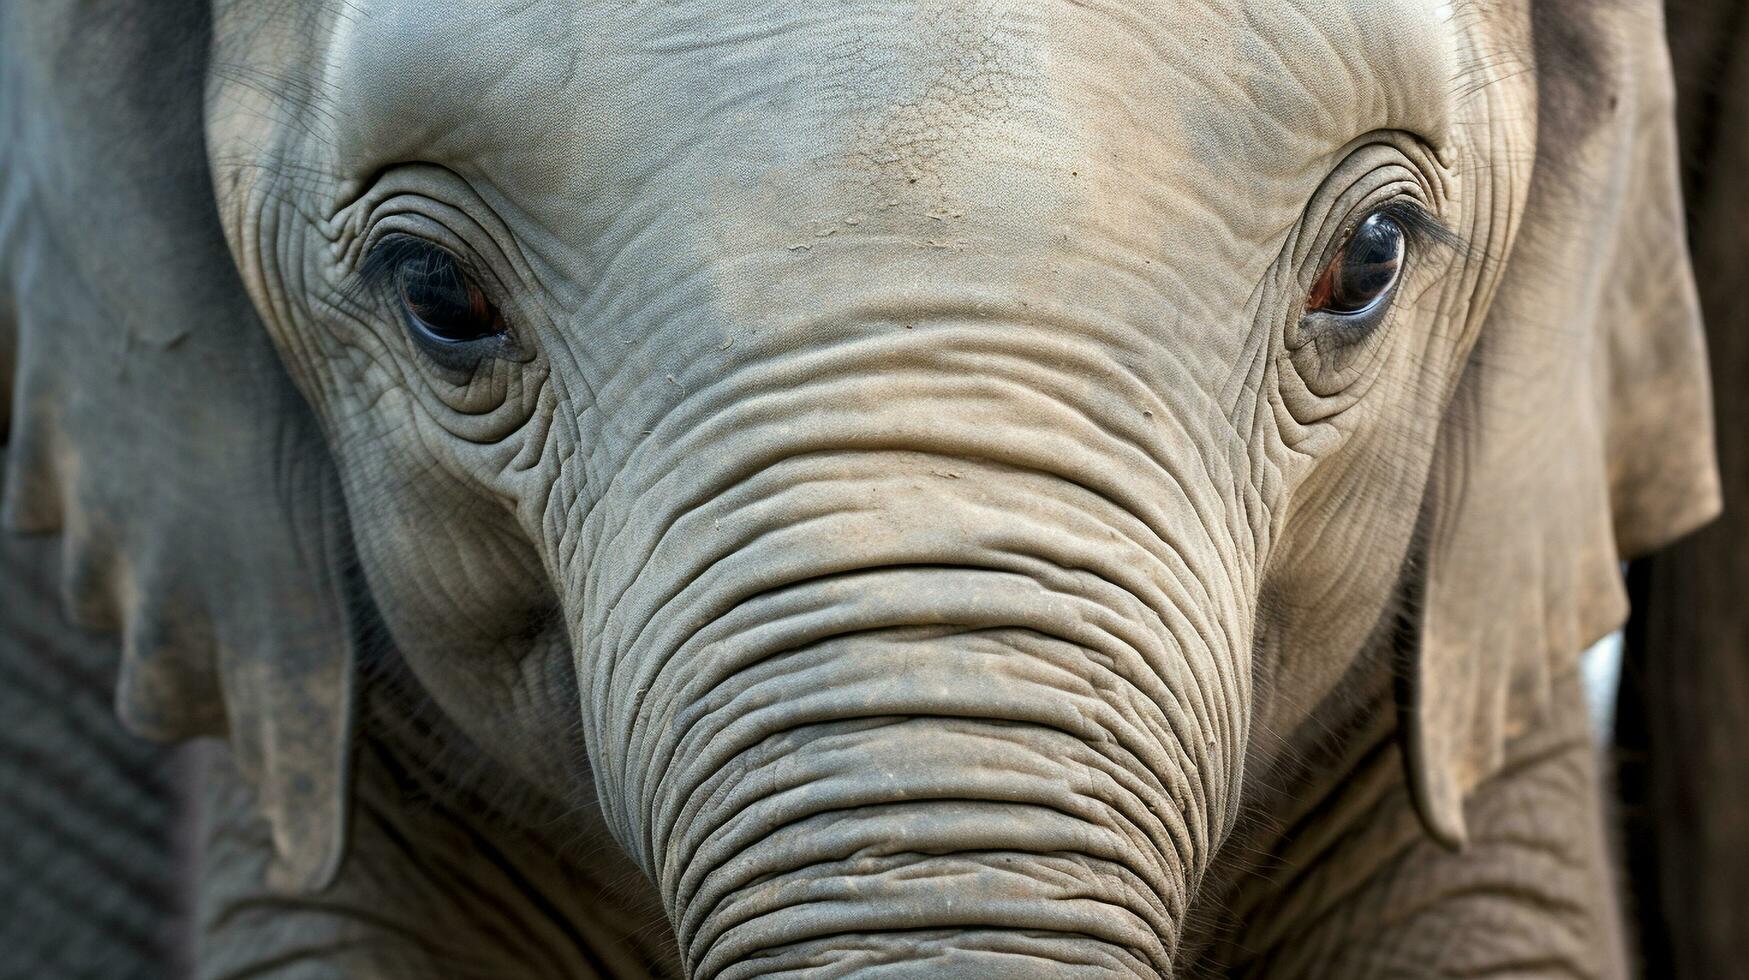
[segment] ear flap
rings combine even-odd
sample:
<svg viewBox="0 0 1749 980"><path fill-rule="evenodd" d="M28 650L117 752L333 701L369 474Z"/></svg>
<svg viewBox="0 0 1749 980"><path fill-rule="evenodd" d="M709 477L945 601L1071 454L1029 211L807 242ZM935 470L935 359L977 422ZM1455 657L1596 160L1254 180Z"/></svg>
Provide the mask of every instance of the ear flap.
<svg viewBox="0 0 1749 980"><path fill-rule="evenodd" d="M1577 4L1532 0L1539 94L1538 149L1523 222L1473 356L1445 419L1421 526L1425 562L1418 570L1419 617L1407 687L1405 756L1417 805L1430 833L1452 847L1464 842L1464 795L1501 766L1505 743L1537 720L1547 704L1551 678L1576 667L1580 652L1620 624L1627 613L1619 562L1663 545L1710 519L1719 508L1704 350L1680 210L1670 72L1659 5L1648 0Z"/></svg>
<svg viewBox="0 0 1749 980"><path fill-rule="evenodd" d="M342 854L353 680L345 514L334 469L313 419L282 369L245 295L221 233L208 174L201 119L208 23L205 3L144 0L102 5L40 0L0 8L0 366L10 372L0 524L12 532L60 535L62 589L70 618L82 626L121 630L125 648L117 698L125 722L158 739L228 733L239 766L254 780L278 850L277 884L308 888L331 880Z"/></svg>

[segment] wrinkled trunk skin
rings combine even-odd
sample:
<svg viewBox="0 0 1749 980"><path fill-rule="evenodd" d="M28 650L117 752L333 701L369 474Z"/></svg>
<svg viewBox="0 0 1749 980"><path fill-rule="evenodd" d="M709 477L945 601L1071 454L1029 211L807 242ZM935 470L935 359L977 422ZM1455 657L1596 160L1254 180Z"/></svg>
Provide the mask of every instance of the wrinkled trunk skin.
<svg viewBox="0 0 1749 980"><path fill-rule="evenodd" d="M919 334L899 327L828 347L799 370L755 363L682 401L585 518L575 632L590 639L578 657L584 719L604 809L617 837L658 884L692 976L829 975L880 966L882 975L992 977L1168 974L1187 900L1231 819L1250 680L1235 664L1251 638L1233 634L1243 569L1216 486L1237 484L1222 463L1182 448L1215 444L1141 399L1134 377L1059 336L945 316L929 319L928 355L907 352ZM1092 425L1098 399L1137 398L1129 431ZM1008 356L963 360L1004 329Z"/></svg>

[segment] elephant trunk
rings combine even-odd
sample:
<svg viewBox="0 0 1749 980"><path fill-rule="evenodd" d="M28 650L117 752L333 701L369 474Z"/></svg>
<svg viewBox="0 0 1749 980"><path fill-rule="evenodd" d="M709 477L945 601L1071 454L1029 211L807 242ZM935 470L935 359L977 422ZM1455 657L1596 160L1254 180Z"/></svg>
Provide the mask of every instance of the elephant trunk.
<svg viewBox="0 0 1749 980"><path fill-rule="evenodd" d="M907 374L890 363L879 379L842 372L814 392L804 383L760 400L707 390L663 422L680 430L636 458L590 514L578 650L585 727L603 808L618 837L659 885L692 976L736 977L878 965L907 975L1002 976L1168 973L1184 909L1209 855L1229 826L1246 731L1249 678L1242 670L1245 562L1230 535L1231 474L1181 449L1198 443L1160 413L1138 411L1128 431L1093 426L1084 404L1048 369L997 399L967 397L977 380L938 371Z"/></svg>

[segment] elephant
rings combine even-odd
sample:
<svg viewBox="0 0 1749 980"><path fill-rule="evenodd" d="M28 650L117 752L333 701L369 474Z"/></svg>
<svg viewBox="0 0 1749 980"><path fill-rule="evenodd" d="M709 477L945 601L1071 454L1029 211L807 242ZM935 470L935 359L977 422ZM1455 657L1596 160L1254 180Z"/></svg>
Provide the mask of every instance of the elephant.
<svg viewBox="0 0 1749 980"><path fill-rule="evenodd" d="M1684 238L1664 14L1649 0L1259 0L1237 3L885 0L806 5L445 0L12 0L0 5L0 363L7 387L1 526L42 557L4 620L117 635L115 711L139 735L198 743L197 975L211 977L878 977L1624 975L1630 968L1576 658L1627 616L1620 566L1706 523L1720 509L1703 338Z"/></svg>

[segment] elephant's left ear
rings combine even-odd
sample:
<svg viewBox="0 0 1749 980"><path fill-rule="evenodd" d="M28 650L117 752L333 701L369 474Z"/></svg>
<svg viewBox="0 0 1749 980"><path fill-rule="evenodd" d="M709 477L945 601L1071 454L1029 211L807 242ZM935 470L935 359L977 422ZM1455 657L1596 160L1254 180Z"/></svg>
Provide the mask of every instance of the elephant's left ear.
<svg viewBox="0 0 1749 980"><path fill-rule="evenodd" d="M316 887L333 875L342 853L353 679L345 517L336 474L314 420L282 369L243 289L220 229L206 162L202 110L209 19L205 0L124 0L103 4L37 0L0 4L0 365L0 390L11 397L1 413L0 525L10 532L58 536L60 586L69 620L83 627L119 631L124 645L116 702L125 722L159 739L228 734L239 766L252 778L274 834L281 884Z"/></svg>
<svg viewBox="0 0 1749 980"><path fill-rule="evenodd" d="M1414 570L1419 608L1404 707L1405 754L1416 803L1431 834L1452 847L1465 841L1465 794L1501 767L1506 741L1535 724L1548 703L1551 678L1576 668L1579 653L1622 623L1627 610L1619 563L1665 544L1710 519L1719 509L1708 378L1679 199L1672 87L1660 6L1655 0L1607 0L1598 4L1532 0L1539 107L1537 150L1523 221L1475 350L1443 423L1422 525L1423 562Z"/></svg>

